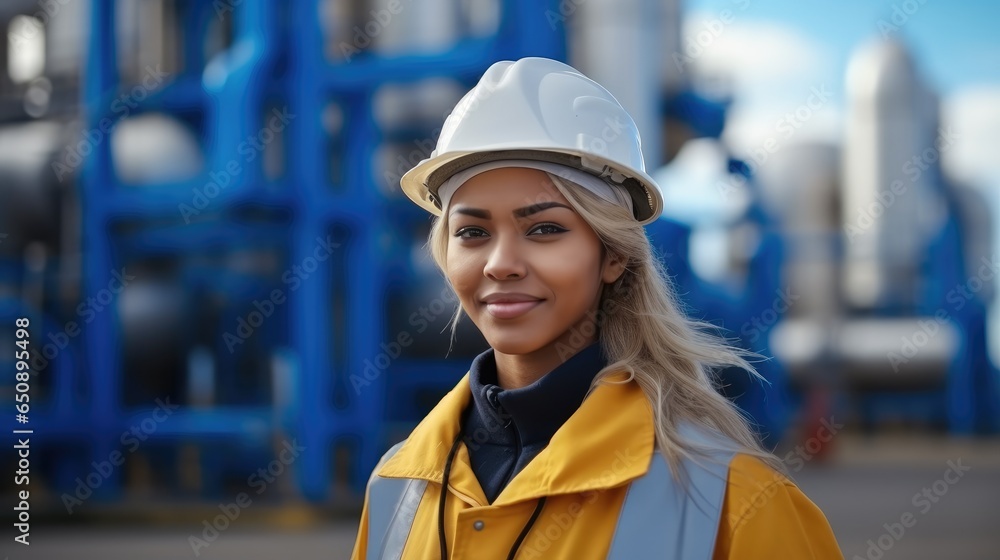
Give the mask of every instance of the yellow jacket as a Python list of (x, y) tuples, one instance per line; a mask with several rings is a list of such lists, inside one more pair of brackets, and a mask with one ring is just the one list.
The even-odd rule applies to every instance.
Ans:
[[(654, 450), (653, 410), (635, 381), (622, 384), (601, 384), (591, 394), (553, 436), (547, 446), (511, 480), (491, 505), (487, 501), (471, 467), (467, 448), (461, 443), (451, 467), (444, 519), (450, 559), (503, 560), (533, 512), (538, 498), (548, 496), (542, 512), (518, 550), (517, 559), (605, 559), (629, 482), (647, 473)], [(731, 462), (713, 558), (720, 559), (844, 559), (824, 514), (790, 481), (754, 457), (738, 453)], [(467, 373), (416, 427), (402, 447), (375, 472), (380, 477), (428, 480), (400, 560), (439, 559), (438, 508), (446, 458), (460, 427), (460, 417), (472, 398)], [(367, 559), (369, 501), (366, 495), (352, 560)], [(624, 371), (608, 379), (625, 380)]]

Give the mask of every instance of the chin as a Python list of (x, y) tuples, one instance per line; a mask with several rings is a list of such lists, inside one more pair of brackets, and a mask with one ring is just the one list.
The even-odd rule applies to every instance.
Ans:
[(487, 332), (484, 332), (484, 337), (492, 348), (497, 352), (509, 355), (522, 355), (532, 353), (544, 347), (548, 342), (544, 339), (522, 328), (513, 327), (517, 332), (497, 332), (508, 329), (491, 329)]

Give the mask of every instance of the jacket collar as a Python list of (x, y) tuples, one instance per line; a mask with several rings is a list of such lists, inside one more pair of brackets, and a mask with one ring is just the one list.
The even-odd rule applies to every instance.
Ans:
[[(606, 377), (553, 435), (549, 443), (504, 489), (493, 503), (498, 506), (556, 494), (596, 491), (621, 485), (646, 473), (654, 450), (655, 434), (651, 407), (638, 384), (624, 371), (616, 371)], [(396, 454), (384, 463), (377, 473), (381, 477), (423, 479), (440, 484), (451, 443), (459, 433), (462, 415), (472, 400), (470, 373), (466, 374), (415, 428)], [(453, 463), (449, 487), (470, 505), (483, 506), (488, 504), (471, 468), (467, 448), (462, 444)]]
[(594, 377), (607, 363), (599, 342), (594, 342), (567, 359), (545, 375), (527, 386), (503, 390), (498, 384), (495, 351), (491, 348), (479, 355), (473, 360), (469, 374), (469, 380), (473, 400), (470, 421), (466, 429), (466, 437), (470, 438), (472, 426), (488, 427), (488, 440), (495, 444), (513, 446), (516, 434), (523, 446), (546, 445), (551, 437), (580, 406)]

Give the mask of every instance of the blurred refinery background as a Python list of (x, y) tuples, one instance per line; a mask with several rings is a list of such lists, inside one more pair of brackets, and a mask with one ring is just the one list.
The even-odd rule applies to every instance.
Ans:
[[(456, 305), (423, 248), (430, 221), (398, 191), (399, 176), (431, 152), (446, 114), (492, 62), (541, 55), (567, 61), (609, 88), (640, 125), (647, 165), (664, 189), (665, 216), (646, 230), (692, 314), (717, 324), (739, 343), (774, 359), (757, 363), (768, 384), (751, 383), (738, 372), (721, 371), (726, 393), (754, 419), (764, 440), (784, 458), (801, 486), (827, 513), (847, 558), (1000, 558), (995, 522), (1000, 496), (1000, 347), (995, 296), (1000, 268), (996, 193), (1000, 185), (1000, 42), (993, 29), (1000, 11), (988, 2), (850, 2), (822, 7), (775, 0), (204, 0), (3, 0), (0, 11), (0, 201), (0, 371), (5, 426), (31, 429), (31, 548), (13, 544), (17, 481), (6, 473), (0, 486), (5, 532), (0, 550), (12, 558), (84, 557), (123, 558), (348, 557), (366, 480), (379, 456), (410, 429), (464, 373), (487, 344), (466, 320), (450, 353), (446, 325)], [(15, 422), (15, 320), (30, 317), (30, 412), (27, 425)], [(923, 512), (910, 498), (937, 482), (955, 459), (973, 465), (966, 477)], [(921, 521), (899, 538), (884, 528), (912, 509)], [(942, 61), (946, 40), (954, 53), (962, 43), (978, 58)], [(19, 458), (8, 450), (1, 465), (13, 474)], [(252, 500), (221, 521), (241, 495)]]

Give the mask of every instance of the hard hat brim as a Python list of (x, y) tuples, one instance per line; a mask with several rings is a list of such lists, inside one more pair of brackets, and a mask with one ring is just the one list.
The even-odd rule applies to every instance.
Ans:
[(532, 148), (519, 147), (506, 149), (498, 146), (498, 149), (449, 152), (423, 160), (403, 175), (400, 181), (401, 189), (411, 201), (436, 216), (441, 216), (437, 193), (438, 188), (454, 174), (479, 164), (506, 159), (526, 159), (553, 162), (576, 168), (602, 178), (613, 177), (623, 177), (620, 183), (629, 193), (632, 199), (636, 220), (643, 226), (658, 218), (662, 210), (662, 196), (654, 180), (647, 174), (639, 170), (625, 167), (613, 161), (594, 154), (563, 149), (557, 150), (550, 147)]

